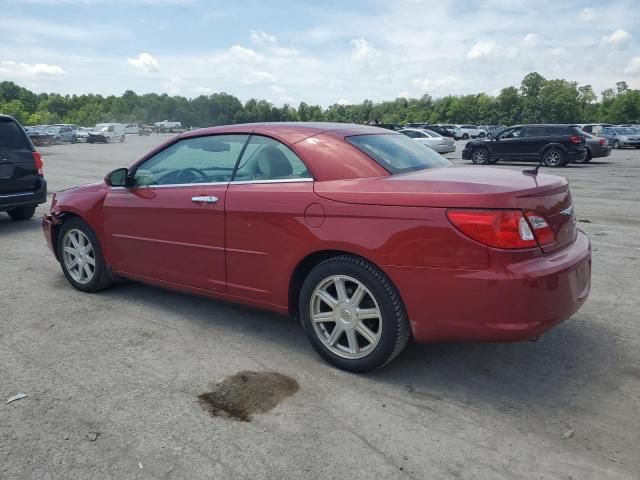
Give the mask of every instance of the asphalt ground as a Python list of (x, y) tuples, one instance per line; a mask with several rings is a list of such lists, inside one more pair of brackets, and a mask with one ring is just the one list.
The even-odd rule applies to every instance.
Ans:
[[(391, 365), (368, 375), (352, 375), (324, 364), (306, 341), (295, 319), (131, 282), (91, 296), (72, 289), (47, 247), (40, 229), (41, 205), (34, 220), (14, 223), (3, 213), (0, 219), (0, 478), (86, 478), (240, 479), (359, 478), (614, 479), (640, 479), (640, 150), (617, 150), (610, 157), (553, 171), (569, 178), (580, 227), (590, 235), (593, 245), (593, 280), (590, 299), (577, 314), (536, 341), (507, 344), (475, 343), (411, 344)], [(102, 178), (110, 169), (127, 165), (167, 137), (128, 137), (126, 143), (60, 145), (42, 148), (50, 192)], [(254, 387), (245, 394), (254, 407), (231, 418), (221, 415), (216, 399), (229, 397), (240, 382)], [(459, 166), (463, 142), (457, 142), (458, 152), (448, 156)], [(19, 392), (29, 396), (5, 405), (5, 401)], [(498, 165), (502, 168), (525, 168), (525, 164)]]

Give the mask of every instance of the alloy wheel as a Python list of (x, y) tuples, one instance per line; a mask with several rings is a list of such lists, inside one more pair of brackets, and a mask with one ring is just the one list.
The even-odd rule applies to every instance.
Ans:
[(473, 163), (480, 164), (486, 163), (488, 159), (488, 152), (484, 149), (477, 149), (473, 151), (472, 155), (472, 159)]
[(544, 162), (547, 166), (554, 167), (560, 166), (562, 162), (562, 156), (560, 152), (556, 150), (550, 150), (550, 151), (546, 153), (544, 158)]
[(62, 248), (63, 260), (66, 270), (73, 279), (80, 284), (87, 284), (92, 280), (95, 274), (96, 264), (95, 252), (89, 239), (80, 229), (71, 229), (65, 235)]
[(352, 277), (343, 275), (334, 275), (324, 279), (318, 283), (311, 296), (310, 303), (311, 320), (315, 334), (325, 347), (334, 354), (346, 359), (357, 359), (362, 358), (370, 354), (380, 342), (382, 334), (382, 312), (373, 294), (359, 281)]

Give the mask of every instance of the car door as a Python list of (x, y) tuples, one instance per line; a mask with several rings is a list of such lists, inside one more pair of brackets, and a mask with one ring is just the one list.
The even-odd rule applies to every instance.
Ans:
[(40, 178), (38, 174), (30, 141), (18, 123), (10, 117), (0, 116), (0, 196), (10, 197), (16, 194), (35, 190), (40, 185)]
[(520, 158), (528, 160), (534, 159), (535, 160), (539, 159), (539, 155), (543, 148), (549, 141), (549, 137), (548, 137), (544, 126), (528, 126), (523, 128), (520, 142), (517, 145), (517, 150), (519, 153)]
[(522, 127), (514, 127), (505, 130), (498, 135), (492, 143), (493, 153), (494, 158), (501, 159), (515, 159), (519, 158), (519, 142), (521, 141)]
[(205, 290), (224, 291), (226, 287), (225, 242), (225, 213), (226, 191), (239, 155), (249, 135), (234, 134), (180, 139), (141, 162), (130, 173), (132, 187), (110, 188), (104, 203), (104, 223), (106, 243), (114, 270), (121, 273)]
[(302, 251), (309, 243), (314, 222), (323, 222), (318, 216), (322, 209), (313, 190), (313, 179), (303, 161), (290, 149), (282, 143), (270, 137), (253, 135), (249, 141), (238, 166), (236, 174), (227, 191), (226, 217), (227, 223), (227, 264), (228, 294), (270, 304), (277, 303), (276, 298), (281, 298), (282, 289), (288, 289), (289, 273), (281, 267), (300, 257)]

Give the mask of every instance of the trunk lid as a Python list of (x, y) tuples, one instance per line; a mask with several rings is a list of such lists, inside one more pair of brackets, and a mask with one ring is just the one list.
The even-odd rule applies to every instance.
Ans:
[(0, 194), (34, 190), (39, 184), (39, 179), (33, 155), (33, 148), (30, 140), (17, 122), (10, 117), (0, 116)]
[(562, 177), (541, 173), (534, 175), (512, 170), (488, 167), (454, 167), (423, 170), (404, 174), (346, 180), (315, 182), (315, 193), (324, 198), (345, 203), (393, 206), (420, 207), (498, 209), (516, 209), (529, 210), (544, 216), (555, 234), (555, 242), (542, 248), (544, 252), (554, 251), (574, 242), (577, 232), (568, 181)]

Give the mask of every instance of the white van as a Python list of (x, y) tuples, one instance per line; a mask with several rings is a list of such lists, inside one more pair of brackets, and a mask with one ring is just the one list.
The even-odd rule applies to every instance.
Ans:
[(87, 143), (107, 143), (115, 141), (125, 142), (125, 128), (124, 124), (118, 123), (100, 123), (95, 126), (93, 130), (88, 134)]

